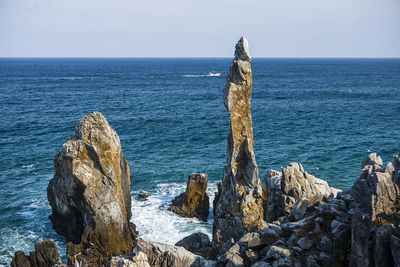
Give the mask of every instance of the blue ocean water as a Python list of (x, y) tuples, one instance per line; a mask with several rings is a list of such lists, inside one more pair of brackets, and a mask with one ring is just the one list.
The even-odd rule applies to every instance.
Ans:
[[(212, 217), (210, 223), (202, 223), (194, 219), (179, 218), (165, 209), (173, 197), (184, 190), (188, 175), (192, 172), (206, 172), (210, 180), (210, 195), (215, 191), (215, 183), (220, 180), (225, 160), (226, 138), (229, 131), (229, 119), (222, 100), (222, 92), (231, 59), (207, 59), (0, 59), (0, 265), (8, 265), (15, 250), (31, 251), (35, 243), (44, 239), (54, 239), (61, 250), (65, 254), (64, 240), (53, 231), (48, 216), (51, 212), (46, 195), (46, 187), (54, 172), (53, 159), (82, 117), (94, 111), (101, 111), (120, 137), (123, 151), (131, 168), (133, 207), (133, 222), (137, 224), (140, 234), (148, 239), (171, 243), (194, 231), (211, 232)], [(400, 152), (400, 59), (264, 59), (254, 58), (253, 63), (253, 89), (252, 110), (256, 157), (261, 177), (271, 168), (276, 170), (292, 161), (301, 162), (308, 172), (327, 181), (334, 187), (348, 189), (360, 174), (361, 160), (371, 152), (376, 152), (387, 162)], [(138, 191), (153, 194), (147, 202), (135, 199)]]

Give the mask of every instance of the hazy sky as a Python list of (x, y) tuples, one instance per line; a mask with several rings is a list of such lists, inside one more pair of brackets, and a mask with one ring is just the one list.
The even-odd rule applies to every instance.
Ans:
[(400, 0), (237, 0), (147, 0), (143, 1), (129, 0), (0, 0), (0, 57), (153, 57), (232, 57), (234, 43), (243, 35), (248, 38), (252, 57), (400, 57)]

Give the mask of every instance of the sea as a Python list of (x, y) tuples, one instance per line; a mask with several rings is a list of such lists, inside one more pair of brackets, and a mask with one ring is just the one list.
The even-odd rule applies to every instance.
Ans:
[[(226, 140), (229, 130), (229, 116), (223, 104), (222, 92), (232, 58), (1, 58), (0, 63), (0, 265), (9, 265), (15, 250), (32, 251), (35, 243), (47, 239), (54, 239), (65, 261), (65, 239), (54, 232), (48, 217), (51, 213), (46, 194), (46, 188), (54, 173), (53, 160), (67, 138), (73, 135), (75, 127), (84, 116), (95, 111), (102, 112), (120, 137), (123, 152), (129, 163), (131, 172), (132, 220), (136, 225), (141, 237), (149, 240), (173, 244), (185, 236), (195, 232), (212, 233), (212, 211), (207, 223), (194, 219), (181, 218), (166, 210), (172, 199), (185, 190), (188, 176), (193, 172), (207, 173), (209, 180), (208, 193), (212, 201), (225, 164)], [(326, 180), (333, 187), (348, 190), (360, 174), (362, 160), (372, 151), (381, 156), (385, 164), (400, 152), (400, 59), (252, 58), (253, 81), (252, 112), (254, 136), (254, 148), (261, 181), (269, 169), (279, 170), (291, 162), (301, 162), (308, 173)], [(138, 200), (138, 193), (151, 194), (147, 200)]]

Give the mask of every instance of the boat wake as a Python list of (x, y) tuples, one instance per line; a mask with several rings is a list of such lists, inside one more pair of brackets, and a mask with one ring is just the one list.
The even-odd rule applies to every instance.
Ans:
[(220, 77), (221, 75), (221, 73), (208, 72), (210, 73), (206, 74), (196, 74), (182, 75), (182, 77)]

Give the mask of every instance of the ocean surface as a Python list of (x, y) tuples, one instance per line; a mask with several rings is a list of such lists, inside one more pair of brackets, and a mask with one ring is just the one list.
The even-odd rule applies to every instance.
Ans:
[[(136, 224), (141, 236), (148, 239), (172, 244), (188, 234), (199, 231), (211, 234), (212, 217), (207, 224), (194, 219), (180, 218), (166, 210), (173, 197), (184, 191), (190, 172), (203, 172), (209, 175), (209, 193), (212, 199), (216, 188), (216, 182), (220, 180), (225, 162), (226, 138), (229, 132), (229, 118), (222, 101), (222, 91), (232, 58), (180, 59), (153, 59), (0, 59), (0, 265), (8, 265), (15, 250), (32, 251), (35, 243), (45, 239), (54, 239), (64, 255), (65, 251), (64, 239), (55, 233), (48, 218), (51, 212), (46, 195), (46, 187), (54, 172), (53, 159), (82, 117), (94, 111), (101, 111), (120, 137), (123, 151), (130, 165), (132, 185), (132, 221)], [(301, 162), (306, 171), (329, 182), (331, 186), (347, 190), (360, 175), (361, 161), (371, 152), (377, 152), (387, 164), (400, 150), (400, 59), (268, 59), (254, 58), (253, 63), (253, 88), (252, 109), (254, 136), (254, 148), (261, 178), (270, 169), (279, 169), (291, 162)], [(139, 192), (151, 193), (149, 200), (141, 201), (136, 197)]]

